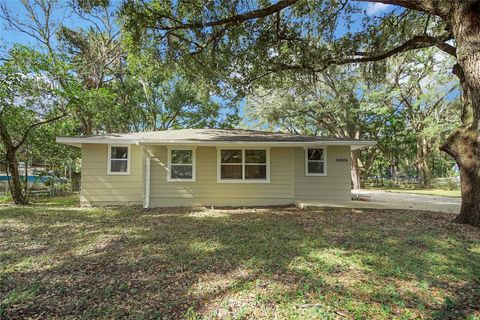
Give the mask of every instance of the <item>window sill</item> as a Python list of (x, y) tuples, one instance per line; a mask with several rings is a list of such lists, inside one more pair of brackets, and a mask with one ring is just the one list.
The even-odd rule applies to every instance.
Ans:
[(217, 179), (217, 183), (236, 184), (269, 184), (270, 182), (270, 180), (238, 180), (230, 179), (232, 180), (226, 179)]
[(130, 175), (130, 172), (107, 172), (107, 175), (116, 175), (125, 176)]
[(174, 179), (168, 178), (167, 181), (168, 182), (178, 183), (187, 182), (187, 183), (196, 182), (196, 179)]

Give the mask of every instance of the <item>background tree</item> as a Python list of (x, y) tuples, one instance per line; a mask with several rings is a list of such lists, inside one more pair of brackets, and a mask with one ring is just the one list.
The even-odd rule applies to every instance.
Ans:
[(48, 77), (53, 62), (48, 57), (26, 47), (16, 46), (10, 50), (5, 62), (0, 67), (0, 137), (5, 154), (7, 170), (11, 177), (11, 193), (16, 204), (23, 204), (27, 202), (25, 190), (20, 179), (18, 164), (18, 155), (22, 148), (36, 132), (41, 127), (65, 117), (67, 113), (68, 103), (56, 87), (56, 83), (51, 81)]
[(104, 122), (94, 123), (101, 118), (102, 113), (113, 113), (115, 102), (114, 95), (111, 91), (111, 82), (114, 81), (115, 75), (121, 66), (123, 50), (119, 36), (120, 33), (114, 22), (115, 16), (114, 10), (109, 7), (108, 1), (74, 1), (69, 2), (72, 13), (87, 27), (74, 29), (62, 24), (57, 33), (59, 43), (58, 54), (65, 54), (75, 73), (80, 80), (83, 87), (80, 96), (75, 105), (75, 113), (81, 125), (80, 133), (88, 135), (95, 132), (96, 126), (100, 126)]
[[(416, 145), (416, 157), (415, 162), (421, 182), (424, 187), (430, 187), (432, 176), (432, 155), (434, 146), (438, 147), (447, 134), (460, 124), (456, 116), (461, 110), (458, 97), (458, 82), (451, 79), (447, 74), (446, 61), (452, 60), (442, 54), (437, 54), (429, 49), (424, 52), (418, 52), (405, 54), (395, 59), (388, 66), (391, 71), (390, 82), (386, 89), (393, 94), (392, 98), (398, 109), (405, 115), (406, 129), (414, 134)], [(395, 88), (391, 91), (388, 87)]]
[[(384, 123), (383, 115), (370, 108), (368, 101), (372, 83), (362, 75), (359, 69), (338, 67), (321, 73), (314, 78), (308, 77), (291, 82), (287, 81), (283, 82), (281, 86), (249, 97), (246, 111), (249, 118), (261, 127), (266, 123), (270, 129), (279, 129), (286, 130), (292, 133), (314, 135), (326, 135), (344, 139), (377, 139), (378, 128)], [(352, 165), (351, 176), (352, 184), (355, 189), (361, 189), (361, 175), (366, 175), (376, 153), (373, 149), (362, 151), (365, 155), (362, 163), (359, 149), (351, 152)]]
[(293, 133), (334, 136), (339, 138), (358, 139), (370, 139), (379, 141), (379, 150), (372, 149), (352, 151), (352, 184), (354, 188), (361, 188), (361, 177), (365, 179), (371, 166), (380, 156), (388, 160), (385, 165), (377, 166), (381, 174), (395, 178), (399, 175), (418, 175), (423, 187), (430, 187), (432, 176), (433, 156), (433, 148), (439, 145), (442, 137), (459, 124), (454, 113), (460, 112), (458, 96), (458, 83), (446, 75), (445, 60), (449, 58), (430, 50), (423, 52), (403, 54), (386, 65), (388, 76), (386, 80), (365, 75), (362, 69), (339, 67), (329, 69), (314, 78), (306, 76), (302, 82), (299, 78), (294, 82), (284, 81), (271, 90), (262, 90), (248, 99), (247, 114), (251, 122), (261, 127), (286, 130)]
[(81, 125), (80, 134), (89, 134), (101, 132), (122, 132), (150, 130), (164, 130), (172, 128), (213, 127), (226, 125), (221, 118), (232, 120), (231, 115), (237, 111), (232, 105), (222, 105), (214, 100), (211, 86), (200, 79), (192, 77), (188, 79), (176, 67), (171, 65), (149, 46), (148, 39), (132, 51), (127, 38), (120, 39), (120, 31), (115, 22), (114, 11), (107, 1), (90, 1), (73, 1), (69, 4), (73, 12), (88, 28), (70, 28), (64, 25), (57, 33), (61, 45), (60, 52), (65, 54), (74, 69), (75, 74), (80, 78), (83, 88), (75, 106), (75, 112)]
[[(165, 130), (173, 128), (189, 128), (222, 127), (233, 126), (238, 123), (238, 104), (226, 95), (220, 96), (220, 90), (217, 85), (213, 85), (194, 75), (187, 75), (174, 67), (170, 66), (148, 48), (140, 50), (133, 50), (128, 53), (128, 75), (132, 90), (136, 92), (136, 103), (140, 108), (143, 130)], [(214, 95), (216, 90), (219, 95)]]

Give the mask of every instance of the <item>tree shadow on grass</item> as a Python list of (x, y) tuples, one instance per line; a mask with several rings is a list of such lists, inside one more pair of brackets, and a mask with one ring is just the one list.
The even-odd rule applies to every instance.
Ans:
[[(476, 230), (449, 223), (447, 215), (393, 211), (351, 210), (330, 209), (306, 212), (291, 208), (260, 210), (193, 211), (189, 209), (170, 209), (144, 210), (128, 208), (104, 210), (31, 211), (3, 210), (1, 239), (10, 246), (17, 245), (19, 249), (15, 256), (1, 263), (7, 266), (1, 274), (1, 296), (0, 315), (7, 318), (34, 316), (114, 317), (183, 318), (187, 315), (250, 312), (255, 316), (288, 312), (301, 313), (307, 310), (333, 318), (340, 309), (350, 317), (365, 316), (384, 318), (406, 308), (415, 315), (435, 316), (442, 307), (428, 296), (434, 290), (439, 296), (459, 293), (475, 298), (469, 291), (453, 290), (451, 284), (471, 281), (480, 271), (478, 251), (469, 251), (470, 246), (480, 246), (480, 238)], [(44, 248), (42, 252), (28, 251), (33, 244)], [(424, 290), (416, 290), (418, 284), (425, 285)]]
[(455, 288), (453, 295), (445, 298), (443, 305), (439, 309), (432, 312), (432, 319), (467, 319), (474, 314), (479, 318), (480, 312), (480, 279), (476, 279), (471, 282), (468, 282), (459, 287)]

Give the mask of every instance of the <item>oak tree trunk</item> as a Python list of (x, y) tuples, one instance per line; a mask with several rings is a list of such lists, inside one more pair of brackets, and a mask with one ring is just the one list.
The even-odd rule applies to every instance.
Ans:
[(18, 163), (16, 155), (17, 150), (14, 145), (11, 137), (7, 129), (3, 123), (1, 118), (0, 120), (0, 139), (2, 143), (5, 150), (5, 154), (7, 163), (7, 169), (9, 172), (11, 178), (9, 182), (10, 188), (12, 195), (13, 200), (15, 204), (26, 204), (26, 199), (23, 193), (21, 180), (18, 168)]
[(453, 157), (460, 168), (461, 176), (461, 184), (462, 204), (460, 214), (455, 218), (456, 222), (469, 224), (480, 227), (480, 135), (479, 131), (480, 125), (480, 1), (457, 1), (450, 22), (457, 46), (457, 64), (454, 68), (454, 73), (459, 77), (462, 89), (464, 104), (462, 112), (462, 126), (450, 135), (441, 149)]
[(353, 188), (354, 189), (361, 189), (361, 176), (358, 156), (358, 152), (356, 149), (355, 151), (351, 151), (351, 177)]
[(417, 136), (417, 159), (416, 159), (422, 187), (427, 188), (431, 187), (431, 172), (430, 167), (428, 162), (428, 158), (430, 153), (430, 148), (427, 141), (425, 137)]
[(460, 168), (462, 204), (460, 214), (455, 218), (454, 222), (469, 224), (480, 227), (480, 139), (478, 131), (468, 128), (462, 127), (455, 131), (448, 139), (441, 149), (449, 154), (454, 158)]
[(21, 180), (20, 175), (18, 168), (18, 162), (15, 153), (9, 152), (7, 151), (6, 157), (7, 161), (7, 165), (10, 176), (10, 188), (12, 195), (13, 200), (15, 204), (26, 204), (26, 199), (23, 193)]

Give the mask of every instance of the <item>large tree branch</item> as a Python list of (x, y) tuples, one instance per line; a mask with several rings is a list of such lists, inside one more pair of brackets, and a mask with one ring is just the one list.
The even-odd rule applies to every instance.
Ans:
[(231, 16), (227, 18), (206, 22), (190, 23), (185, 23), (169, 26), (160, 26), (156, 28), (159, 30), (168, 31), (184, 29), (195, 29), (218, 26), (225, 25), (239, 24), (249, 20), (261, 18), (269, 16), (278, 12), (294, 4), (300, 0), (281, 0), (275, 4), (261, 9), (254, 10), (241, 14)]
[(356, 52), (353, 57), (325, 59), (320, 67), (305, 64), (299, 65), (289, 65), (281, 63), (274, 64), (275, 67), (268, 69), (269, 71), (294, 70), (305, 70), (313, 72), (322, 72), (333, 65), (344, 65), (354, 63), (377, 62), (391, 57), (404, 52), (435, 46), (445, 52), (456, 57), (456, 48), (445, 42), (453, 38), (450, 34), (448, 34), (438, 37), (426, 35), (415, 36), (404, 43), (390, 50), (379, 52)]
[(442, 96), (429, 108), (427, 108), (426, 116), (430, 116), (433, 112), (435, 112), (441, 103), (451, 94), (455, 91), (459, 89), (457, 85), (453, 86)]
[(355, 1), (362, 2), (379, 3), (391, 5), (400, 6), (405, 8), (428, 13), (438, 16), (442, 17), (446, 17), (451, 10), (451, 6), (456, 1), (446, 0), (353, 0)]
[(404, 43), (390, 50), (379, 53), (375, 53), (361, 52), (356, 54), (362, 57), (354, 57), (342, 59), (332, 59), (330, 64), (346, 64), (350, 63), (373, 62), (383, 60), (393, 56), (397, 54), (413, 50), (431, 47), (434, 46), (451, 55), (456, 57), (456, 48), (445, 42), (454, 38), (449, 34), (438, 37), (423, 35), (415, 36)]
[(31, 131), (36, 128), (43, 125), (59, 120), (67, 115), (67, 114), (68, 113), (64, 112), (63, 113), (57, 116), (41, 121), (31, 124), (24, 133), (21, 139), (16, 145), (14, 148), (14, 151), (18, 150), (26, 141)]

